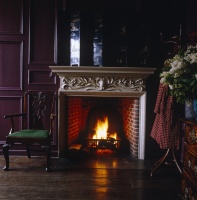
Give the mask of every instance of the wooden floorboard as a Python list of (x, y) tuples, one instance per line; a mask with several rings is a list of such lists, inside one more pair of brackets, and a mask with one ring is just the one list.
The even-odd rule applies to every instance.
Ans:
[(152, 161), (136, 160), (126, 157), (101, 156), (97, 157), (91, 157), (79, 162), (62, 158), (63, 159), (52, 158), (51, 164), (52, 168), (52, 172), (45, 172), (46, 157), (33, 157), (29, 159), (25, 157), (10, 156), (10, 171), (2, 171), (5, 163), (3, 156), (0, 156), (0, 181), (0, 199), (15, 199), (24, 200), (39, 199), (43, 200), (52, 199), (83, 200), (115, 200), (128, 200), (176, 200), (180, 199), (180, 189), (181, 175), (176, 168), (176, 166), (163, 166), (156, 172), (154, 177), (149, 176), (153, 163)]

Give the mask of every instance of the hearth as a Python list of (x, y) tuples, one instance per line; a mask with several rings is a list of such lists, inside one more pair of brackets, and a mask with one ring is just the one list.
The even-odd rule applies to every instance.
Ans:
[[(90, 66), (86, 67), (56, 66), (50, 66), (52, 72), (58, 75), (60, 79), (58, 119), (59, 140), (58, 147), (59, 157), (63, 157), (66, 149), (78, 139), (79, 133), (85, 130), (86, 140), (86, 144), (88, 148), (113, 149), (118, 149), (125, 146), (127, 144), (129, 144), (130, 153), (132, 157), (144, 159), (145, 153), (145, 143), (146, 107), (146, 93), (145, 82), (148, 76), (154, 73), (155, 68), (129, 67), (100, 67)], [(106, 138), (91, 138), (89, 134), (96, 130), (94, 126), (90, 131), (84, 127), (88, 122), (88, 114), (92, 107), (93, 108), (92, 104), (99, 101), (102, 102), (104, 106), (114, 106), (121, 114), (118, 120), (122, 121), (122, 130), (115, 131), (117, 135), (116, 137), (112, 136), (112, 132), (108, 132)], [(112, 102), (111, 105), (105, 102)], [(98, 104), (93, 106), (100, 106)]]

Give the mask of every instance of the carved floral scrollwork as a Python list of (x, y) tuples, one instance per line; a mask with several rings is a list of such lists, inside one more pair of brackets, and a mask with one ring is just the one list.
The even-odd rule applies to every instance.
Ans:
[(125, 77), (126, 78), (112, 77), (66, 77), (62, 79), (62, 89), (67, 90), (76, 90), (85, 89), (86, 91), (90, 90), (103, 91), (120, 91), (123, 89), (135, 91), (139, 91), (140, 92), (144, 90), (145, 89), (144, 82), (142, 78), (137, 80), (132, 80), (131, 78)]

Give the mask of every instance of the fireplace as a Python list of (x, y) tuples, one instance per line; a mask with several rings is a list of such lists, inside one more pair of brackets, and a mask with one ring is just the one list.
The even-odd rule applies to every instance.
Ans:
[[(129, 141), (129, 147), (131, 156), (140, 159), (144, 159), (145, 155), (145, 141), (146, 109), (146, 91), (145, 82), (148, 76), (154, 73), (155, 68), (131, 67), (108, 67), (82, 66), (78, 67), (64, 66), (50, 66), (52, 72), (59, 76), (60, 80), (60, 84), (58, 100), (58, 149), (59, 157), (63, 157), (65, 151), (76, 139), (81, 131), (86, 130), (85, 126), (87, 125), (88, 115), (89, 111), (95, 106), (100, 106), (101, 102), (105, 106), (109, 104), (116, 107), (121, 113), (120, 121), (123, 121), (122, 126), (122, 133), (124, 133), (124, 137)], [(116, 139), (108, 136), (107, 142), (103, 142), (102, 139), (92, 140), (88, 135), (86, 142), (90, 145), (96, 142), (96, 147), (107, 148), (109, 147), (107, 143), (108, 141), (112, 147), (119, 148), (122, 139), (119, 135)]]

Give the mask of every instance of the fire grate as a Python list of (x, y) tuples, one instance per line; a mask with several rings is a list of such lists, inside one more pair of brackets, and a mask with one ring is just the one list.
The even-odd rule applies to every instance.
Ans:
[(87, 147), (91, 149), (108, 149), (115, 150), (120, 148), (120, 141), (121, 141), (120, 139), (108, 138), (106, 139), (87, 139)]

